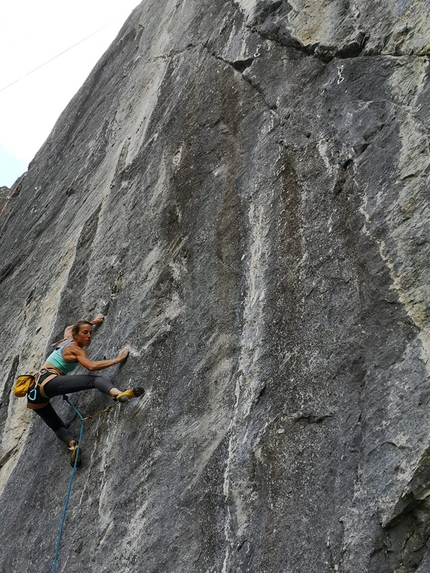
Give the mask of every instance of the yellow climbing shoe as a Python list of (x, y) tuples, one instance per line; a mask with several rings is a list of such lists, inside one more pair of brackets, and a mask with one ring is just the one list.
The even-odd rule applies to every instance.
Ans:
[(121, 402), (126, 402), (131, 399), (134, 398), (141, 396), (144, 392), (144, 388), (140, 387), (136, 387), (136, 388), (126, 390), (115, 397), (115, 400)]
[(77, 467), (81, 465), (81, 450), (78, 445), (76, 445), (69, 448), (71, 451), (71, 466), (74, 467), (75, 465), (76, 455), (77, 457), (76, 465)]

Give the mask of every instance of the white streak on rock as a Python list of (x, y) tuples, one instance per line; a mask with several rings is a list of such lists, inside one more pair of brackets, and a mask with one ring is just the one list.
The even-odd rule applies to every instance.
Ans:
[(248, 279), (248, 286), (244, 312), (244, 323), (238, 373), (235, 392), (236, 400), (233, 418), (230, 429), (230, 437), (223, 489), (228, 510), (225, 526), (225, 537), (227, 545), (222, 571), (227, 573), (229, 559), (235, 540), (246, 528), (249, 518), (247, 504), (248, 500), (243, 498), (243, 481), (236, 475), (236, 458), (238, 450), (245, 445), (249, 438), (246, 423), (252, 409), (256, 397), (260, 390), (262, 379), (259, 363), (261, 355), (261, 347), (264, 330), (264, 318), (267, 264), (268, 260), (268, 242), (267, 237), (269, 226), (269, 222), (263, 206), (251, 204), (248, 215), (250, 232), (249, 260), (247, 273)]
[(236, 5), (238, 5), (242, 12), (246, 15), (247, 19), (249, 19), (253, 17), (257, 4), (257, 0), (234, 0)]

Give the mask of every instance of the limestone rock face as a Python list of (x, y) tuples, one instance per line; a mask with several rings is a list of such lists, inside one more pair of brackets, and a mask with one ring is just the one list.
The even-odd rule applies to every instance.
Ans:
[[(430, 516), (429, 315), (429, 60), (430, 14), (426, 1), (375, 2), (236, 0), (147, 0), (138, 7), (59, 120), (0, 219), (1, 357), (1, 572), (14, 573), (50, 571), (70, 474), (68, 453), (49, 428), (11, 392), (15, 375), (37, 369), (67, 324), (102, 311), (107, 315), (88, 352), (91, 359), (112, 358), (125, 344), (132, 348), (126, 364), (103, 371), (121, 388), (143, 384), (147, 395), (85, 422), (82, 466), (75, 477), (58, 564), (58, 572), (173, 573), (429, 573), (428, 541)], [(111, 404), (107, 396), (91, 391), (71, 396), (71, 401), (87, 416)], [(70, 407), (59, 398), (51, 402), (77, 436), (79, 423)]]
[(2, 208), (5, 206), (9, 192), (10, 191), (8, 187), (4, 186), (0, 187), (0, 211), (4, 209)]

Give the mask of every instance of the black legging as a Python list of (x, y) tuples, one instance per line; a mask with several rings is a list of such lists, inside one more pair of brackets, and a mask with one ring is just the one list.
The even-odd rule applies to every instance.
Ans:
[[(110, 389), (114, 388), (114, 384), (102, 376), (86, 375), (65, 375), (63, 376), (57, 376), (46, 384), (44, 387), (44, 391), (47, 397), (51, 398), (55, 396), (87, 390), (95, 388), (104, 393), (109, 394)], [(39, 380), (43, 383), (43, 377)]]
[[(114, 384), (105, 378), (100, 376), (88, 375), (67, 375), (63, 376), (57, 376), (44, 386), (44, 392), (48, 398), (95, 388), (104, 393), (109, 394), (110, 389), (114, 388)], [(68, 445), (74, 439), (69, 433), (64, 423), (49, 402), (45, 407), (34, 410), (55, 433), (59, 439)], [(40, 382), (43, 381), (44, 376), (41, 376)], [(45, 376), (50, 375), (47, 372)]]

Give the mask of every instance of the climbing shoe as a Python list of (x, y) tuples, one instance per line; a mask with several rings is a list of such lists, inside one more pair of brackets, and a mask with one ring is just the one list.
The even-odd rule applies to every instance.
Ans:
[(78, 468), (81, 464), (81, 450), (78, 445), (76, 445), (69, 448), (71, 451), (71, 466), (74, 467), (76, 458), (78, 455), (76, 465)]
[(134, 398), (141, 396), (144, 392), (144, 388), (140, 387), (136, 387), (136, 388), (126, 390), (115, 397), (115, 400), (121, 402), (126, 402), (131, 399)]

